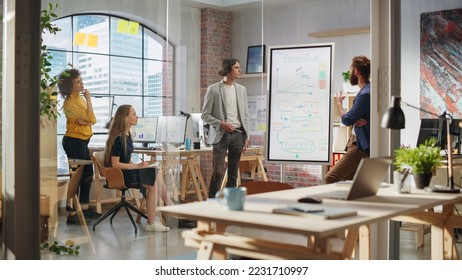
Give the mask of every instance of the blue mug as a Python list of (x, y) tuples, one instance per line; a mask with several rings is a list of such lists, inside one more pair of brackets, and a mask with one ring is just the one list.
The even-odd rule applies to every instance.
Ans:
[[(247, 193), (247, 189), (244, 187), (241, 187), (237, 188), (224, 188), (223, 193), (219, 192), (216, 195), (217, 198), (219, 198), (219, 202), (223, 203), (226, 202), (226, 204), (229, 210), (239, 211), (243, 211), (244, 210), (244, 206), (245, 198)], [(220, 199), (221, 196), (224, 196), (224, 198)]]
[(189, 150), (187, 151), (191, 150), (191, 140), (190, 138), (186, 138), (185, 141), (185, 150)]

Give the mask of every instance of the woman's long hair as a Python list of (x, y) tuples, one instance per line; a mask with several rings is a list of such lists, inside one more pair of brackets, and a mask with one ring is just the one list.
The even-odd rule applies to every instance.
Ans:
[[(127, 150), (127, 139), (125, 136), (126, 131), (129, 131), (130, 125), (126, 122), (126, 118), (129, 114), (132, 107), (131, 105), (122, 105), (118, 107), (109, 130), (108, 134), (108, 138), (106, 142), (105, 155), (105, 166), (112, 166), (111, 158), (112, 150), (114, 143), (115, 139), (119, 136), (123, 136), (123, 140), (124, 152), (126, 156)], [(131, 137), (130, 133), (128, 137)]]

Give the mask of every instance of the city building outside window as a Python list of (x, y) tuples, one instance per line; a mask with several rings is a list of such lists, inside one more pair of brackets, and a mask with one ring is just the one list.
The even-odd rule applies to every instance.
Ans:
[[(131, 20), (102, 14), (79, 14), (55, 20), (54, 24), (62, 30), (55, 35), (43, 34), (43, 43), (53, 55), (52, 64), (52, 75), (57, 75), (69, 65), (80, 70), (85, 86), (92, 94), (92, 101), (97, 121), (93, 128), (94, 134), (90, 142), (90, 147), (103, 147), (107, 138), (107, 131), (105, 125), (120, 104), (132, 104), (140, 117), (154, 117), (162, 115), (172, 115), (173, 83), (173, 46), (166, 41), (164, 37), (143, 25)], [(61, 109), (63, 101), (58, 95), (59, 104), (58, 109), (60, 113), (57, 126), (58, 142), (58, 175), (68, 174), (67, 158), (61, 143), (66, 129), (66, 119)]]

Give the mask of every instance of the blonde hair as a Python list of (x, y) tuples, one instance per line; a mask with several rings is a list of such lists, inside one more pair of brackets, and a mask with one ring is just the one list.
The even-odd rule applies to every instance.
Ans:
[[(112, 121), (108, 134), (108, 138), (106, 142), (105, 155), (104, 160), (105, 166), (112, 166), (111, 156), (114, 143), (115, 139), (119, 136), (123, 136), (123, 144), (125, 156), (127, 153), (127, 139), (125, 136), (126, 131), (129, 131), (130, 127), (126, 120), (126, 118), (129, 114), (132, 107), (131, 105), (122, 105), (118, 107), (118, 108)], [(129, 138), (131, 135), (129, 132)]]

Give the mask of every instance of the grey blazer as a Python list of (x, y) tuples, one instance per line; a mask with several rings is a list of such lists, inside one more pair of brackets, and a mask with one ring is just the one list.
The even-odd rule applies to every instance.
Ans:
[[(201, 117), (204, 122), (210, 125), (208, 141), (209, 144), (215, 144), (219, 142), (223, 136), (225, 132), (220, 126), (220, 123), (226, 119), (227, 114), (223, 96), (225, 93), (224, 86), (224, 82), (223, 80), (208, 87), (207, 93), (206, 93)], [(236, 91), (238, 114), (248, 138), (248, 120), (249, 118), (246, 88), (240, 84), (234, 83)]]

